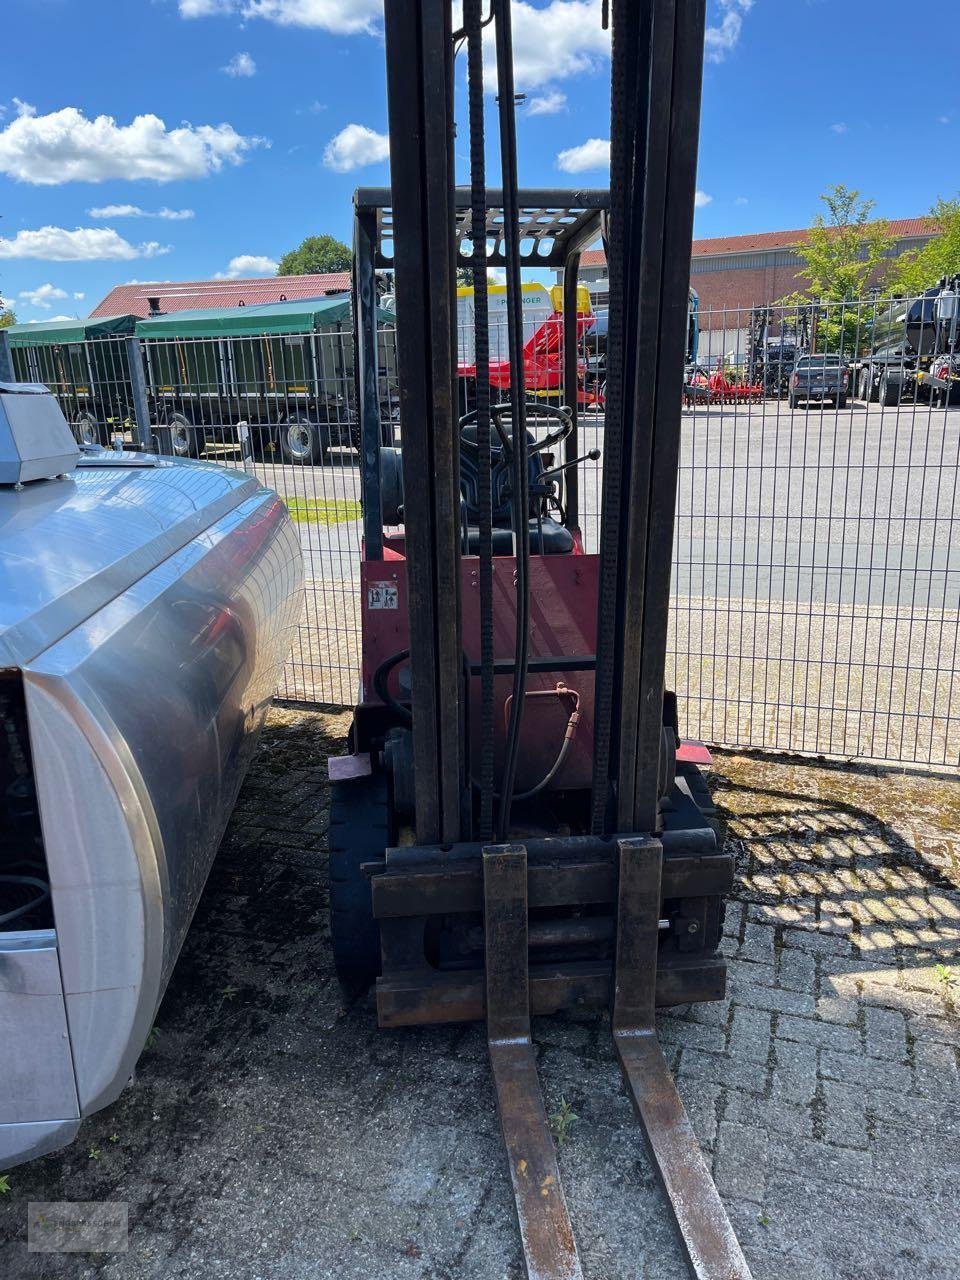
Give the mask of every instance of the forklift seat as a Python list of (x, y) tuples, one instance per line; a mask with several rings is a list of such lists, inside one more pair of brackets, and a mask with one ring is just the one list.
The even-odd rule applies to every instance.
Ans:
[[(494, 432), (491, 445), (492, 531), (492, 553), (497, 556), (513, 555), (512, 513), (509, 490), (512, 469)], [(479, 554), (479, 463), (475, 424), (462, 429), (460, 452), (460, 485), (462, 500), (466, 507), (467, 541), (467, 554)], [(568, 554), (574, 550), (574, 536), (558, 521), (544, 513), (538, 524), (537, 515), (544, 499), (532, 492), (529, 507), (530, 553), (547, 555)], [(532, 491), (540, 484), (544, 468), (540, 453), (530, 453), (528, 460), (528, 483)], [(530, 444), (536, 443), (534, 435), (529, 429), (526, 435)]]
[[(535, 555), (546, 555), (569, 554), (574, 550), (574, 540), (570, 531), (557, 521), (545, 515), (542, 519), (542, 549), (537, 519), (533, 518), (529, 522), (530, 554)], [(492, 531), (492, 551), (494, 556), (513, 556), (513, 530), (509, 527), (495, 526)], [(478, 555), (480, 542), (478, 526), (469, 525), (467, 529), (467, 554)]]

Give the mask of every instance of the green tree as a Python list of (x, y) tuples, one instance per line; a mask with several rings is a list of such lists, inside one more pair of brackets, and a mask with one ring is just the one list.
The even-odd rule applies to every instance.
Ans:
[(5, 328), (16, 324), (16, 314), (11, 310), (0, 311), (0, 328)]
[(849, 356), (869, 342), (873, 310), (849, 305), (863, 299), (870, 284), (881, 283), (887, 271), (889, 260), (886, 255), (895, 242), (885, 221), (870, 219), (875, 202), (861, 199), (859, 192), (838, 184), (827, 189), (820, 197), (826, 211), (816, 215), (805, 239), (794, 247), (803, 264), (798, 274), (806, 283), (806, 288), (781, 300), (788, 305), (816, 303), (817, 350)]
[(318, 274), (351, 270), (352, 254), (348, 246), (330, 235), (307, 236), (297, 248), (288, 252), (281, 257), (277, 272), (278, 276), (301, 274)]
[(937, 283), (941, 276), (960, 273), (960, 197), (949, 200), (939, 199), (930, 211), (930, 215), (940, 226), (940, 233), (919, 249), (902, 254), (895, 261), (890, 285), (894, 292), (907, 295), (918, 295)]

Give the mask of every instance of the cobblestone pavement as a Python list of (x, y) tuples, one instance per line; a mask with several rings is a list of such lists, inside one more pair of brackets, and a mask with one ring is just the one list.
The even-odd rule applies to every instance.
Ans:
[[(523, 1273), (480, 1026), (380, 1033), (366, 995), (345, 1006), (330, 964), (325, 917), (325, 755), (341, 750), (346, 718), (290, 711), (274, 713), (132, 1088), (111, 1108), (87, 1122), (72, 1149), (10, 1173), (10, 1190), (0, 1197), (0, 1273), (6, 1280), (77, 1275), (105, 1280), (518, 1280)], [(853, 769), (722, 755), (712, 778), (738, 858), (738, 887), (728, 912), (729, 996), (721, 1003), (673, 1011), (659, 1018), (661, 1038), (757, 1280), (955, 1280), (960, 1270), (960, 1110), (957, 1106), (960, 966), (960, 783)], [(563, 1177), (589, 1280), (672, 1280), (686, 1274), (613, 1061), (606, 1018), (540, 1020), (534, 1029), (549, 1112), (567, 1102), (577, 1117), (559, 1152)], [(74, 1257), (27, 1254), (22, 1238), (27, 1200), (123, 1200), (130, 1204), (131, 1238), (128, 1254)]]

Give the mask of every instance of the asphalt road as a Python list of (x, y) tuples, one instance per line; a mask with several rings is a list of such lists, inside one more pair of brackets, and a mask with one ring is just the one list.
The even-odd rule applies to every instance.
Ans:
[[(952, 609), (960, 608), (960, 488), (958, 484), (960, 409), (940, 410), (911, 405), (885, 409), (856, 402), (839, 412), (829, 407), (790, 411), (783, 401), (759, 405), (701, 407), (684, 411), (674, 555), (674, 591), (681, 596)], [(257, 464), (257, 474), (285, 497), (359, 499), (359, 475), (351, 453), (343, 453), (334, 465), (308, 468)], [(302, 523), (300, 529), (309, 575), (319, 582), (356, 577), (360, 535), (358, 521), (330, 525)], [(599, 527), (601, 463), (585, 465), (581, 481), (581, 521), (588, 550), (596, 550)], [(581, 451), (604, 446), (603, 418), (584, 415), (581, 421)]]

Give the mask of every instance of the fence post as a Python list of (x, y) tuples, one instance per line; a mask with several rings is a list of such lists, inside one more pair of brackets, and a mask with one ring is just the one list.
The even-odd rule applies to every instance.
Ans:
[(15, 381), (12, 359), (9, 334), (6, 328), (0, 328), (0, 381), (11, 382)]
[(132, 405), (134, 420), (133, 442), (139, 449), (150, 449), (152, 445), (151, 436), (151, 427), (141, 344), (140, 340), (134, 336), (130, 336), (125, 339), (132, 398)]

